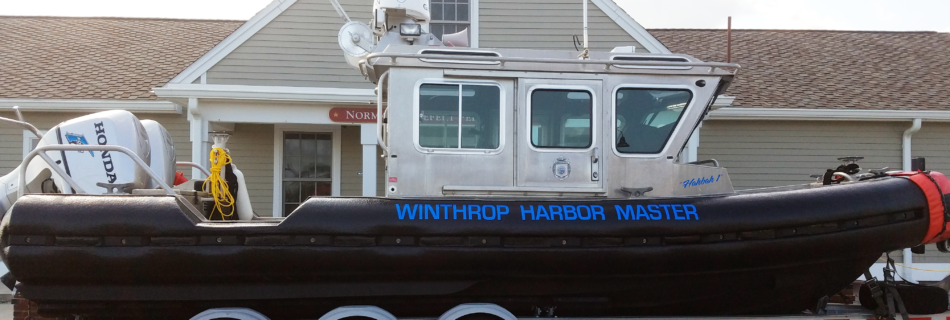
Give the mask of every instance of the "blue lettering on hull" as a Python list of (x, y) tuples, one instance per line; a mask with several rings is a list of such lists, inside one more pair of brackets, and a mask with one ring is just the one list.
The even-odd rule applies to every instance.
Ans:
[[(639, 204), (615, 205), (611, 208), (600, 205), (572, 205), (560, 204), (558, 205), (519, 205), (514, 208), (518, 210), (512, 217), (526, 221), (604, 221), (615, 216), (617, 221), (692, 221), (699, 220), (699, 215), (697, 207), (691, 204), (651, 204), (645, 205)], [(500, 221), (508, 218), (511, 208), (507, 205), (479, 204), (415, 204), (395, 204), (398, 220), (449, 220), (478, 221)], [(614, 209), (614, 213), (606, 212), (610, 209)]]

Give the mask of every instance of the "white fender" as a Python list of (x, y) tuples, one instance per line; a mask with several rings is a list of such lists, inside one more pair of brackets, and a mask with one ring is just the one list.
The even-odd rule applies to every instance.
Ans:
[(238, 193), (235, 198), (235, 207), (240, 221), (241, 220), (252, 220), (254, 215), (247, 188), (248, 185), (245, 180), (245, 176), (232, 162), (231, 167), (238, 182)]

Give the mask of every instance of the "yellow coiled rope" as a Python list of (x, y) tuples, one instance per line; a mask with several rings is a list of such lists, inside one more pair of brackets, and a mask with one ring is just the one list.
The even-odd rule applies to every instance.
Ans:
[[(213, 148), (209, 155), (211, 162), (210, 175), (205, 181), (203, 185), (203, 189), (208, 190), (211, 194), (215, 202), (215, 207), (208, 219), (213, 219), (214, 212), (220, 213), (222, 221), (234, 214), (234, 198), (230, 192), (228, 184), (221, 174), (222, 168), (226, 165), (231, 163), (231, 158), (223, 148)], [(228, 213), (224, 212), (226, 208)]]

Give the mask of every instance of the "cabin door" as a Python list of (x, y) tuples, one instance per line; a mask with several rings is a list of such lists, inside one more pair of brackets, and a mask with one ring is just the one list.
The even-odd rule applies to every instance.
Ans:
[(519, 83), (519, 105), (517, 119), (517, 179), (519, 187), (528, 187), (539, 191), (566, 192), (573, 190), (584, 192), (602, 188), (604, 171), (603, 162), (602, 112), (600, 97), (602, 90), (602, 82), (598, 80), (577, 80), (521, 79)]

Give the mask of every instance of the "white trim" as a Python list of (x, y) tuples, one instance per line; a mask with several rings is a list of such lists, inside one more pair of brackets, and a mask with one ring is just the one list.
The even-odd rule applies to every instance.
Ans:
[(664, 53), (668, 54), (672, 52), (667, 48), (631, 17), (612, 0), (589, 0), (594, 4), (647, 50), (652, 53)]
[(284, 11), (296, 2), (296, 0), (275, 0), (215, 46), (209, 51), (167, 83), (171, 84), (191, 83), (200, 77), (234, 50), (241, 45), (278, 16)]
[(469, 33), (470, 39), (470, 43), (469, 47), (474, 48), (479, 48), (479, 0), (470, 0), (470, 13), (469, 11), (470, 27)]
[(163, 87), (153, 89), (156, 95), (165, 99), (185, 99), (189, 98), (220, 99), (271, 100), (328, 102), (339, 104), (361, 104), (366, 105), (375, 104), (376, 96), (373, 89), (328, 88), (320, 87), (257, 86), (239, 85), (229, 85), (169, 84)]
[(182, 107), (174, 102), (164, 101), (114, 100), (80, 99), (0, 99), (0, 109), (5, 109), (14, 106), (19, 106), (21, 111), (50, 112), (93, 112), (119, 109), (137, 113), (167, 113), (182, 114)]
[(859, 110), (837, 109), (797, 109), (775, 108), (747, 108), (725, 107), (709, 112), (709, 119), (714, 120), (853, 120), (876, 121), (906, 121), (918, 118), (925, 120), (950, 121), (950, 111), (927, 111), (905, 110)]
[(331, 196), (340, 196), (341, 190), (341, 175), (342, 153), (341, 126), (337, 125), (311, 125), (289, 124), (274, 124), (274, 165), (273, 171), (274, 175), (273, 182), (273, 201), (272, 208), (274, 217), (280, 217), (284, 216), (282, 199), (283, 199), (282, 181), (283, 145), (283, 134), (287, 131), (299, 132), (332, 133), (332, 147)]

